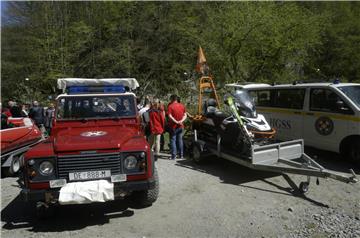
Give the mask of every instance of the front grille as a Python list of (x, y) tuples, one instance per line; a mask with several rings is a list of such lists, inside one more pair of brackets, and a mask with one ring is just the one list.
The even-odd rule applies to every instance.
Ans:
[(58, 156), (57, 161), (57, 166), (58, 170), (57, 170), (59, 178), (69, 179), (69, 172), (80, 172), (102, 170), (111, 170), (111, 174), (121, 174), (121, 159), (119, 153), (105, 153), (103, 154), (88, 154), (74, 155)]

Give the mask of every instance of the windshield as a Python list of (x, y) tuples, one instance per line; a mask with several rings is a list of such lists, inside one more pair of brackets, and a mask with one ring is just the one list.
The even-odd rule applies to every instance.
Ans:
[(58, 102), (57, 119), (80, 119), (103, 118), (110, 118), (127, 117), (131, 117), (136, 115), (135, 104), (135, 99), (133, 95), (121, 95), (112, 96), (107, 95), (105, 96), (83, 96), (65, 97), (59, 98)]
[(252, 99), (249, 95), (247, 91), (243, 90), (236, 90), (235, 94), (233, 95), (234, 97), (234, 101), (240, 115), (251, 118), (253, 118), (257, 116), (256, 113), (255, 105)]
[(340, 90), (348, 97), (360, 108), (360, 85), (358, 86), (349, 86), (339, 87)]

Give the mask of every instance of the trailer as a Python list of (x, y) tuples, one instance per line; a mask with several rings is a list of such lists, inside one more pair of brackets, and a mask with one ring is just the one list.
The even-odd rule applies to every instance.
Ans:
[(310, 177), (325, 178), (330, 178), (347, 183), (355, 183), (358, 181), (356, 175), (352, 169), (349, 171), (351, 175), (345, 175), (326, 169), (312, 159), (304, 153), (304, 143), (302, 139), (276, 143), (265, 145), (256, 145), (252, 146), (250, 157), (243, 157), (227, 150), (223, 150), (221, 146), (221, 136), (217, 136), (217, 141), (216, 145), (197, 138), (198, 132), (194, 129), (193, 134), (192, 158), (195, 162), (199, 163), (203, 162), (206, 157), (210, 155), (215, 155), (220, 158), (222, 158), (252, 169), (271, 172), (296, 174), (303, 175), (307, 177), (306, 181), (301, 182), (298, 187), (301, 193), (305, 193), (308, 191), (310, 183)]
[[(305, 193), (309, 190), (310, 177), (330, 178), (347, 183), (357, 183), (356, 175), (351, 168), (350, 175), (345, 175), (326, 169), (312, 159), (304, 153), (304, 141), (301, 139), (282, 142), (275, 141), (276, 130), (269, 125), (263, 115), (257, 113), (254, 102), (245, 90), (240, 90), (225, 97), (224, 104), (228, 107), (223, 111), (220, 106), (220, 102), (213, 79), (209, 71), (204, 54), (200, 47), (199, 52), (197, 69), (208, 69), (198, 71), (203, 75), (200, 77), (198, 87), (199, 91), (198, 110), (196, 115), (190, 117), (192, 123), (190, 131), (190, 153), (194, 161), (199, 163), (208, 155), (214, 155), (252, 169), (272, 172), (297, 174), (306, 176), (307, 180), (300, 183), (299, 188), (300, 192)], [(206, 98), (206, 93), (210, 94)]]

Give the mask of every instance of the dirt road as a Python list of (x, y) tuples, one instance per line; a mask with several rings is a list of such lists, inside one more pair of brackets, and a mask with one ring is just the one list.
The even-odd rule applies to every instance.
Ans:
[[(320, 187), (312, 180), (309, 193), (304, 197), (297, 192), (296, 186), (306, 178), (300, 176), (285, 176), (277, 174), (260, 172), (248, 169), (226, 161), (213, 158), (204, 165), (199, 166), (188, 160), (178, 161), (158, 160), (157, 164), (160, 178), (160, 195), (158, 201), (148, 208), (140, 209), (133, 208), (128, 201), (123, 201), (106, 204), (76, 205), (60, 207), (57, 211), (57, 215), (51, 219), (37, 221), (33, 208), (21, 202), (18, 195), (20, 190), (15, 178), (8, 178), (2, 179), (1, 198), (2, 237), (79, 237), (83, 238), (92, 237), (330, 237), (360, 237), (360, 184), (346, 184), (331, 180), (320, 179)], [(353, 165), (340, 161), (333, 153), (318, 155), (317, 160), (328, 168), (344, 172)], [(312, 155), (317, 154), (310, 151)]]

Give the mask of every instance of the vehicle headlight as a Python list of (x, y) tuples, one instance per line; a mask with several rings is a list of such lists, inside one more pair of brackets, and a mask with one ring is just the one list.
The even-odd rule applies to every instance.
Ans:
[(48, 161), (44, 161), (40, 164), (39, 169), (40, 173), (45, 176), (48, 176), (52, 174), (54, 170), (54, 167), (52, 163)]
[(127, 170), (131, 170), (136, 168), (137, 162), (137, 158), (135, 157), (136, 156), (130, 155), (126, 157), (124, 161), (124, 165)]

